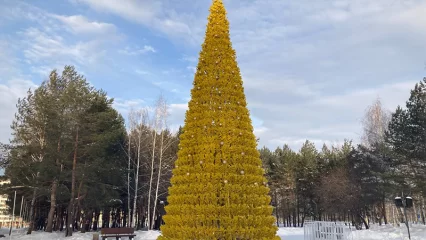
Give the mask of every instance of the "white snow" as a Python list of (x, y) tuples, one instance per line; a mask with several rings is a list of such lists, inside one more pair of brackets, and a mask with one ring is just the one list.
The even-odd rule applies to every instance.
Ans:
[[(369, 230), (364, 230), (354, 231), (349, 240), (408, 240), (408, 234), (405, 225), (402, 224), (401, 227), (393, 227), (392, 225), (380, 226), (375, 225)], [(93, 232), (83, 233), (75, 232), (72, 237), (66, 238), (64, 236), (64, 232), (47, 233), (40, 231), (35, 231), (30, 235), (26, 235), (26, 229), (14, 229), (11, 239), (18, 240), (89, 240), (93, 239)], [(284, 240), (304, 240), (303, 233), (303, 228), (279, 228), (278, 235)], [(410, 229), (411, 231), (411, 240), (426, 240), (426, 226), (413, 224)], [(160, 232), (154, 231), (138, 231), (135, 240), (155, 240), (160, 234)], [(10, 238), (8, 237), (9, 229), (1, 228), (0, 232), (6, 236), (5, 240)]]
[[(391, 225), (381, 226), (373, 225), (370, 230), (363, 230), (353, 231), (349, 239), (347, 240), (408, 240), (408, 235), (407, 230), (404, 224), (399, 227), (394, 227)], [(278, 235), (284, 240), (304, 240), (303, 232), (303, 228), (279, 228)], [(426, 240), (426, 226), (414, 224), (410, 226), (411, 240)]]
[(304, 240), (304, 235), (303, 237), (304, 232), (303, 228), (279, 228), (278, 232), (278, 236), (282, 237), (281, 238), (281, 239), (288, 240)]
[[(407, 229), (403, 223), (400, 227), (394, 227), (391, 225), (381, 226), (373, 225), (370, 230), (355, 231), (353, 235), (353, 240), (409, 240), (408, 236)], [(410, 226), (411, 240), (426, 240), (426, 226), (414, 224)]]
[[(31, 235), (26, 235), (26, 229), (13, 229), (12, 235), (10, 239), (17, 240), (92, 240), (94, 232), (82, 233), (78, 232), (74, 232), (72, 237), (64, 237), (64, 231), (58, 232), (49, 233), (41, 231), (33, 231)], [(157, 231), (137, 231), (135, 240), (156, 240), (160, 233)], [(5, 240), (9, 240), (9, 229), (1, 228), (0, 233), (6, 236)], [(109, 238), (109, 240), (115, 240), (115, 238)], [(126, 237), (122, 240), (127, 239)]]

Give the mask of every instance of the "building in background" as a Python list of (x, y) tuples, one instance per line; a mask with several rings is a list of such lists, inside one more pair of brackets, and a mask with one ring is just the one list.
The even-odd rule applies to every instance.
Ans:
[[(25, 224), (20, 216), (15, 216), (14, 222), (13, 217), (10, 213), (8, 204), (7, 203), (9, 196), (7, 195), (0, 195), (0, 228), (3, 227), (9, 228), (11, 223), (13, 222), (13, 226), (11, 227), (18, 228), (19, 228), (23, 226), (26, 226), (26, 222)], [(1, 179), (0, 181), (0, 185), (9, 184), (10, 184), (10, 181), (6, 179)], [(16, 208), (19, 209), (21, 201), (18, 201), (18, 198), (16, 201)]]

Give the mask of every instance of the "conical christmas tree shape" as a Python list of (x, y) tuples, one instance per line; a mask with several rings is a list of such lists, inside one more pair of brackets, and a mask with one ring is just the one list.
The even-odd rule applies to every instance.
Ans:
[(247, 106), (242, 80), (236, 59), (236, 54), (231, 45), (229, 33), (229, 24), (224, 6), (221, 0), (214, 0), (210, 10), (205, 40), (201, 50), (190, 101), (180, 142), (178, 156), (171, 180), (172, 185), (169, 189), (168, 205), (166, 206), (165, 225), (161, 227), (162, 235), (159, 239), (180, 239), (185, 240), (200, 239), (277, 239), (276, 234), (275, 219), (272, 215), (272, 208), (270, 204), (269, 190), (260, 158)]

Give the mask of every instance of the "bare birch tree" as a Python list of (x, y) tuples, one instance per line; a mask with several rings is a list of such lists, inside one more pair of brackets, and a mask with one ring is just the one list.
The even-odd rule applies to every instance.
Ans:
[(164, 153), (172, 144), (175, 139), (173, 138), (168, 137), (165, 143), (165, 133), (167, 133), (167, 131), (168, 106), (166, 100), (162, 97), (160, 97), (157, 104), (157, 109), (156, 114), (158, 115), (159, 121), (160, 122), (158, 126), (160, 131), (161, 131), (161, 135), (159, 151), (159, 157), (158, 170), (156, 188), (155, 194), (153, 211), (151, 224), (150, 227), (152, 230), (154, 227), (155, 219), (156, 215), (156, 211), (158, 199), (158, 193), (159, 189), (162, 170), (162, 166)]
[(127, 226), (130, 227), (131, 227), (131, 205), (130, 184), (130, 180), (131, 162), (131, 133), (129, 130), (128, 135), (128, 153), (127, 151), (128, 157), (127, 182), (127, 191), (128, 209), (128, 219)]
[[(130, 162), (134, 162), (134, 167), (135, 177), (133, 186), (135, 195), (133, 203), (133, 226), (137, 225), (136, 218), (141, 223), (147, 224), (148, 229), (153, 229), (156, 217), (157, 205), (161, 190), (167, 187), (168, 181), (162, 181), (167, 174), (169, 162), (172, 158), (169, 153), (164, 153), (172, 146), (176, 139), (167, 128), (168, 105), (162, 95), (160, 96), (152, 109), (148, 107), (138, 111), (132, 111), (129, 117), (129, 122), (130, 129), (129, 138), (131, 142), (131, 147), (128, 151), (132, 154)], [(143, 214), (138, 219), (134, 214)], [(132, 180), (128, 179), (129, 183)]]
[(148, 228), (151, 229), (151, 221), (150, 214), (152, 185), (154, 172), (155, 152), (156, 144), (157, 132), (161, 126), (162, 119), (161, 112), (161, 108), (164, 101), (163, 97), (161, 95), (157, 101), (154, 111), (155, 111), (154, 116), (152, 120), (153, 121), (152, 134), (153, 134), (152, 141), (152, 150), (151, 159), (150, 178), (148, 195), (147, 212)]
[(362, 140), (363, 145), (370, 147), (375, 144), (383, 142), (385, 137), (385, 133), (388, 127), (389, 122), (391, 117), (390, 112), (383, 107), (379, 97), (372, 103), (372, 105), (367, 108), (363, 119), (362, 120), (363, 129)]
[[(363, 127), (362, 144), (368, 148), (375, 148), (383, 145), (385, 138), (386, 131), (388, 130), (388, 126), (391, 119), (391, 113), (384, 108), (379, 97), (366, 110), (362, 123)], [(381, 190), (382, 199), (378, 207), (379, 216), (378, 217), (380, 220), (382, 216), (385, 223), (387, 225), (386, 202), (386, 192)]]
[(141, 109), (137, 111), (131, 111), (129, 115), (129, 126), (130, 126), (129, 143), (130, 145), (132, 140), (130, 136), (134, 133), (134, 138), (136, 149), (136, 156), (135, 163), (136, 161), (135, 170), (135, 180), (133, 209), (132, 214), (132, 221), (131, 225), (133, 228), (136, 227), (136, 216), (137, 206), (139, 183), (139, 174), (141, 158), (142, 150), (142, 144), (143, 140), (146, 135), (146, 131), (145, 127), (147, 123), (148, 113), (147, 109)]

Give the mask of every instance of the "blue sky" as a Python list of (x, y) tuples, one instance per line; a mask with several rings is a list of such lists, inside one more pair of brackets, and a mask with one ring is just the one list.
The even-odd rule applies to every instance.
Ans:
[[(256, 134), (260, 139), (260, 144), (273, 148), (287, 144), (298, 149), (306, 139), (312, 140), (320, 147), (322, 143), (339, 144), (346, 138), (359, 142), (361, 130), (360, 122), (365, 108), (379, 96), (386, 108), (393, 111), (398, 104), (403, 105), (408, 97), (410, 89), (425, 76), (426, 50), (426, 2), (421, 0), (297, 0), (243, 0), (237, 1), (225, 0), (231, 27), (231, 39), (236, 50)], [(17, 98), (24, 96), (27, 88), (37, 86), (53, 68), (61, 69), (66, 64), (74, 65), (95, 87), (103, 89), (116, 100), (115, 106), (125, 117), (131, 107), (137, 108), (149, 105), (162, 93), (170, 105), (170, 127), (175, 128), (183, 122), (194, 72), (206, 25), (210, 0), (34, 0), (30, 1), (0, 0), (0, 141), (5, 142), (10, 136), (10, 124), (13, 118)]]

